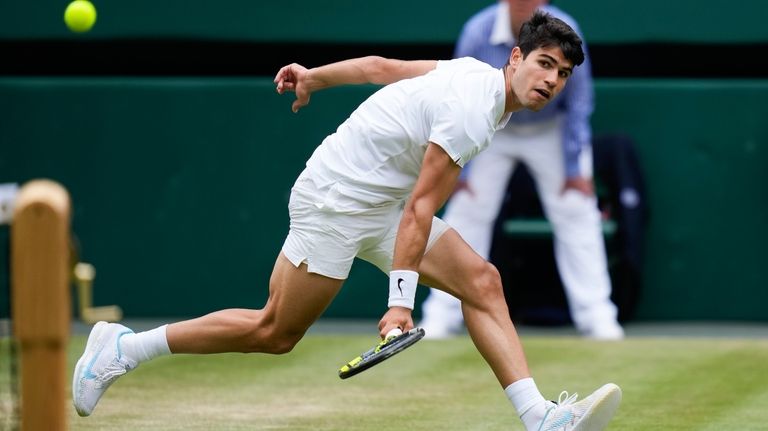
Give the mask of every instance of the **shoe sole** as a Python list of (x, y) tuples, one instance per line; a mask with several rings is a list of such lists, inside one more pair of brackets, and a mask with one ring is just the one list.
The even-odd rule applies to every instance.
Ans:
[(622, 398), (621, 388), (614, 384), (610, 383), (603, 386), (600, 390), (605, 392), (597, 398), (592, 405), (589, 412), (583, 416), (581, 420), (574, 426), (573, 431), (600, 431), (605, 429), (617, 410)]
[(93, 349), (99, 344), (101, 336), (108, 323), (103, 321), (97, 323), (93, 328), (88, 338), (84, 352), (77, 363), (73, 374), (72, 393), (74, 406), (78, 414), (82, 417), (89, 416), (91, 412), (87, 412), (79, 408), (77, 401), (79, 399), (78, 394), (79, 383), (83, 377), (84, 369), (90, 361), (92, 357), (98, 349)]

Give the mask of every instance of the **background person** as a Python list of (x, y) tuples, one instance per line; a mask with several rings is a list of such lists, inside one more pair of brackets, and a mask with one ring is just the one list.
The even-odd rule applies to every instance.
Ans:
[[(585, 54), (585, 62), (575, 70), (563, 92), (542, 110), (521, 112), (514, 115), (503, 130), (497, 131), (490, 149), (473, 160), (446, 209), (444, 219), (486, 260), (490, 253), (494, 224), (503, 202), (507, 185), (517, 163), (524, 162), (534, 178), (544, 211), (554, 230), (555, 258), (568, 301), (571, 316), (577, 328), (584, 336), (597, 339), (614, 340), (623, 338), (624, 332), (617, 319), (617, 307), (610, 301), (611, 286), (599, 212), (592, 179), (591, 129), (589, 122), (593, 107), (593, 88), (589, 61)], [(507, 60), (509, 50), (516, 44), (521, 26), (539, 9), (563, 20), (578, 32), (578, 26), (570, 16), (543, 0), (503, 0), (482, 10), (467, 21), (456, 46), (455, 58), (470, 56), (500, 68)], [(460, 332), (463, 320), (460, 302), (446, 293), (432, 289), (423, 306), (423, 319), (420, 324), (429, 338), (444, 338)]]

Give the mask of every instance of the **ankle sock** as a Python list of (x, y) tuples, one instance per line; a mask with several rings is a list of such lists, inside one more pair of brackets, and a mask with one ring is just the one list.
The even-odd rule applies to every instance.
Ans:
[(527, 429), (534, 429), (540, 422), (546, 412), (547, 402), (541, 394), (532, 378), (525, 378), (515, 382), (504, 389), (505, 393), (514, 406), (517, 412)]
[(123, 354), (129, 359), (134, 361), (138, 364), (160, 356), (171, 354), (167, 341), (166, 334), (166, 329), (168, 325), (164, 325), (151, 330), (133, 334), (127, 334), (123, 336), (120, 341), (120, 345)]

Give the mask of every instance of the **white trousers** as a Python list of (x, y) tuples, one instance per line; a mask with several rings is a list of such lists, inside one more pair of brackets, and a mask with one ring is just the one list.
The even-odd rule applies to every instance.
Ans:
[[(600, 215), (595, 198), (574, 190), (562, 192), (565, 176), (560, 120), (554, 120), (543, 124), (521, 126), (512, 124), (496, 133), (490, 147), (474, 158), (470, 165), (467, 180), (471, 192), (465, 189), (457, 192), (449, 202), (443, 219), (459, 233), (479, 255), (487, 259), (490, 252), (494, 224), (504, 199), (506, 187), (518, 161), (524, 162), (528, 167), (536, 184), (545, 214), (553, 227), (555, 257), (573, 320), (580, 331), (587, 332), (594, 326), (607, 321), (616, 322), (617, 309), (610, 299), (611, 288), (607, 265)], [(423, 305), (424, 320), (436, 319), (455, 325), (463, 320), (459, 301), (450, 295), (433, 288)], [(591, 148), (582, 149), (580, 164), (582, 176), (592, 177), (592, 159)]]

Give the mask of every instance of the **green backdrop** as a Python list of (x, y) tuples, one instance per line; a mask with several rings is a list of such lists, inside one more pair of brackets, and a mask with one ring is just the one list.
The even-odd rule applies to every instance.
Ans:
[[(215, 2), (199, 0), (142, 0), (120, 1), (92, 0), (99, 13), (98, 21), (92, 32), (86, 35), (74, 35), (67, 30), (62, 21), (63, 11), (70, 0), (0, 0), (0, 39), (79, 38), (107, 39), (112, 38), (179, 38), (258, 41), (299, 41), (369, 43), (385, 42), (424, 43), (453, 43), (466, 19), (482, 7), (492, 4), (492, 0), (392, 0), (385, 2), (361, 2), (357, 0), (220, 0)], [(606, 0), (553, 0), (555, 4), (572, 14), (578, 21), (588, 41), (592, 44), (655, 41), (724, 42), (768, 42), (768, 27), (764, 24), (768, 8), (763, 0), (743, 0), (725, 7), (722, 2), (694, 0), (667, 1), (663, 0), (628, 1)]]
[[(0, 76), (0, 182), (21, 182), (42, 176), (61, 181), (74, 198), (74, 226), (82, 245), (84, 259), (96, 264), (95, 304), (119, 303), (130, 317), (191, 316), (228, 306), (258, 307), (265, 301), (269, 273), (288, 227), (286, 205), (291, 185), (312, 149), (375, 88), (366, 86), (335, 89), (313, 96), (313, 105), (297, 115), (290, 113), (290, 98), (276, 95), (269, 78), (161, 78), (101, 77), (81, 78)], [(647, 238), (645, 280), (638, 317), (648, 319), (766, 319), (768, 267), (763, 249), (768, 240), (767, 148), (768, 80), (600, 80), (596, 81), (597, 109), (593, 118), (595, 133), (624, 132), (636, 139), (648, 186), (652, 215)], [(182, 39), (257, 42), (325, 42), (371, 46), (381, 43), (423, 43), (452, 44), (466, 18), (491, 0), (361, 2), (349, 0), (320, 1), (180, 0), (94, 1), (100, 16), (92, 32), (80, 36), (66, 31), (61, 16), (69, 0), (0, 1), (0, 46), (36, 40), (139, 40)], [(669, 1), (557, 0), (553, 3), (570, 12), (579, 22), (590, 44), (617, 44), (651, 42), (766, 44), (768, 37), (763, 0), (745, 0), (725, 9), (720, 2), (691, 0)], [(363, 262), (354, 267), (351, 280), (327, 314), (336, 317), (374, 317), (385, 310), (385, 277)], [(728, 58), (727, 51), (716, 53), (738, 66), (738, 59)]]
[[(225, 307), (257, 307), (266, 299), (268, 275), (288, 227), (286, 204), (292, 183), (312, 149), (376, 87), (367, 86), (338, 88), (314, 95), (310, 106), (295, 115), (290, 110), (291, 97), (277, 95), (269, 79), (117, 78), (0, 78), (0, 183), (46, 177), (63, 182), (74, 199), (74, 226), (82, 245), (84, 259), (96, 264), (95, 304), (121, 304), (128, 317), (190, 316)], [(598, 80), (595, 133), (623, 131), (636, 139), (649, 190), (652, 217), (648, 230), (645, 281), (638, 317), (642, 319), (768, 319), (764, 304), (768, 302), (766, 254), (768, 209), (768, 127), (765, 122), (768, 81)], [(374, 317), (385, 310), (386, 278), (366, 263), (357, 263), (352, 278), (326, 315), (337, 317)]]

